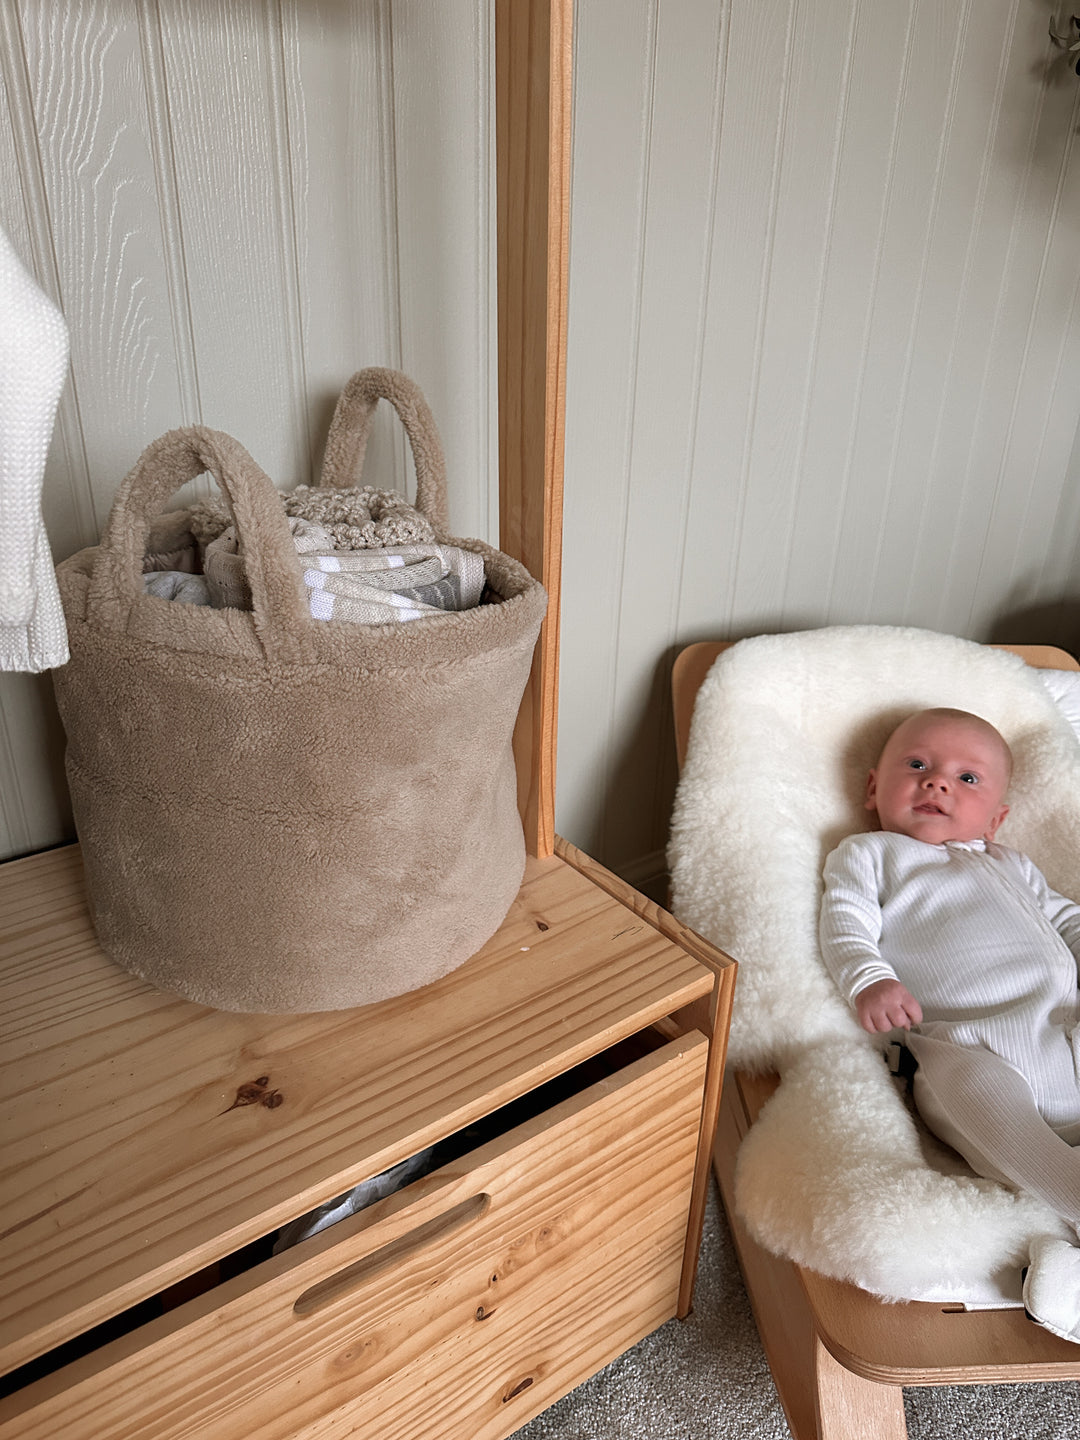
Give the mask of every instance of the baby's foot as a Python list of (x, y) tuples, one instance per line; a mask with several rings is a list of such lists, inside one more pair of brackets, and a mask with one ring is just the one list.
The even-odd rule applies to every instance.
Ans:
[(1042, 1235), (1031, 1242), (1030, 1263), (1024, 1274), (1023, 1289), (1024, 1306), (1029, 1316), (1044, 1328), (1063, 1339), (1080, 1344), (1080, 1248), (1062, 1239)]

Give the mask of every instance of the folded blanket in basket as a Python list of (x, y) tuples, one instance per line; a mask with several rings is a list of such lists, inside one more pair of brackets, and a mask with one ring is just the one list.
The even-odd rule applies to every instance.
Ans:
[(206, 580), (204, 576), (171, 569), (143, 573), (144, 592), (168, 600), (197, 605), (210, 606), (212, 602)]
[(407, 620), (440, 610), (465, 610), (479, 604), (485, 581), (483, 561), (479, 555), (456, 546), (418, 545), (387, 548), (383, 550), (345, 551), (302, 556), (312, 618), (342, 620), (367, 624)]
[[(413, 619), (440, 610), (465, 610), (479, 604), (485, 582), (484, 562), (479, 554), (458, 546), (429, 543), (398, 544), (378, 549), (336, 549), (326, 527), (294, 516), (288, 522), (301, 562), (312, 618), (374, 624)], [(217, 608), (251, 609), (251, 596), (234, 527), (230, 527), (205, 547), (204, 566), (212, 604)]]

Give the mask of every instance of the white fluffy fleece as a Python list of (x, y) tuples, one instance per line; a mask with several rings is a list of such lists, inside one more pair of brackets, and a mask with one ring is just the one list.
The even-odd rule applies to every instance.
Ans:
[(675, 808), (669, 853), (675, 914), (739, 961), (729, 1058), (743, 1068), (780, 1071), (782, 1083), (739, 1152), (736, 1203), (758, 1241), (808, 1266), (894, 1299), (1015, 1300), (1031, 1235), (1066, 1231), (1039, 1201), (978, 1178), (915, 1125), (870, 1038), (863, 1033), (821, 964), (816, 937), (823, 859), (845, 835), (872, 827), (863, 805), (866, 777), (890, 731), (908, 712), (931, 706), (951, 706), (979, 713), (1001, 730), (1016, 760), (1008, 817), (997, 838), (1030, 854), (1060, 892), (1080, 897), (1080, 748), (1073, 730), (1037, 674), (1016, 657), (963, 640), (909, 628), (858, 626), (748, 639), (721, 654), (700, 690)]

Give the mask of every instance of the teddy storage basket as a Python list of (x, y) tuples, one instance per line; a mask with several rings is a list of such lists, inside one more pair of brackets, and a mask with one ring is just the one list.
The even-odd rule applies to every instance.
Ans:
[[(118, 492), (101, 542), (59, 565), (58, 578), (70, 635), (71, 661), (54, 675), (67, 740), (67, 769), (94, 923), (101, 946), (118, 964), (163, 988), (219, 1009), (253, 1012), (324, 1011), (375, 1002), (436, 980), (473, 955), (498, 928), (520, 886), (525, 857), (510, 739), (547, 600), (543, 589), (518, 562), (479, 541), (446, 539), (445, 476), (438, 433), (420, 391), (398, 372), (372, 368), (355, 374), (341, 395), (330, 431), (320, 489), (354, 487), (377, 399), (390, 399), (408, 433), (417, 472), (417, 505), (439, 539), (483, 557), (484, 601), (474, 608), (378, 625), (314, 619), (281, 496), (242, 446), (225, 434), (197, 426), (171, 432), (147, 447)], [(169, 495), (203, 471), (212, 474), (229, 502), (251, 608), (212, 608), (144, 594), (143, 573), (153, 518)], [(186, 512), (172, 512), (167, 525), (174, 543)]]

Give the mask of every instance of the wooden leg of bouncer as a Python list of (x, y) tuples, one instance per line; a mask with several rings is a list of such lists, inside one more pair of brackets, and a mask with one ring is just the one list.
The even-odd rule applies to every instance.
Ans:
[(815, 1397), (818, 1440), (882, 1440), (906, 1440), (907, 1432), (902, 1388), (865, 1379), (842, 1366), (815, 1335), (814, 1348)]
[(713, 1168), (718, 1181), (730, 1232), (762, 1345), (793, 1440), (818, 1440), (813, 1395), (814, 1350), (815, 1334), (807, 1298), (794, 1267), (789, 1262), (769, 1253), (752, 1239), (738, 1215), (733, 1204), (734, 1162), (738, 1145), (748, 1126), (736, 1077), (729, 1073), (724, 1085), (713, 1156)]
[(749, 1235), (733, 1204), (735, 1154), (751, 1120), (748, 1107), (756, 1111), (760, 1097), (773, 1089), (776, 1080), (752, 1079), (732, 1071), (725, 1081), (712, 1161), (762, 1345), (794, 1440), (904, 1440), (906, 1429), (901, 1387), (864, 1379), (842, 1366), (822, 1344), (815, 1324), (812, 1300), (807, 1294), (802, 1274), (792, 1263), (766, 1251)]

